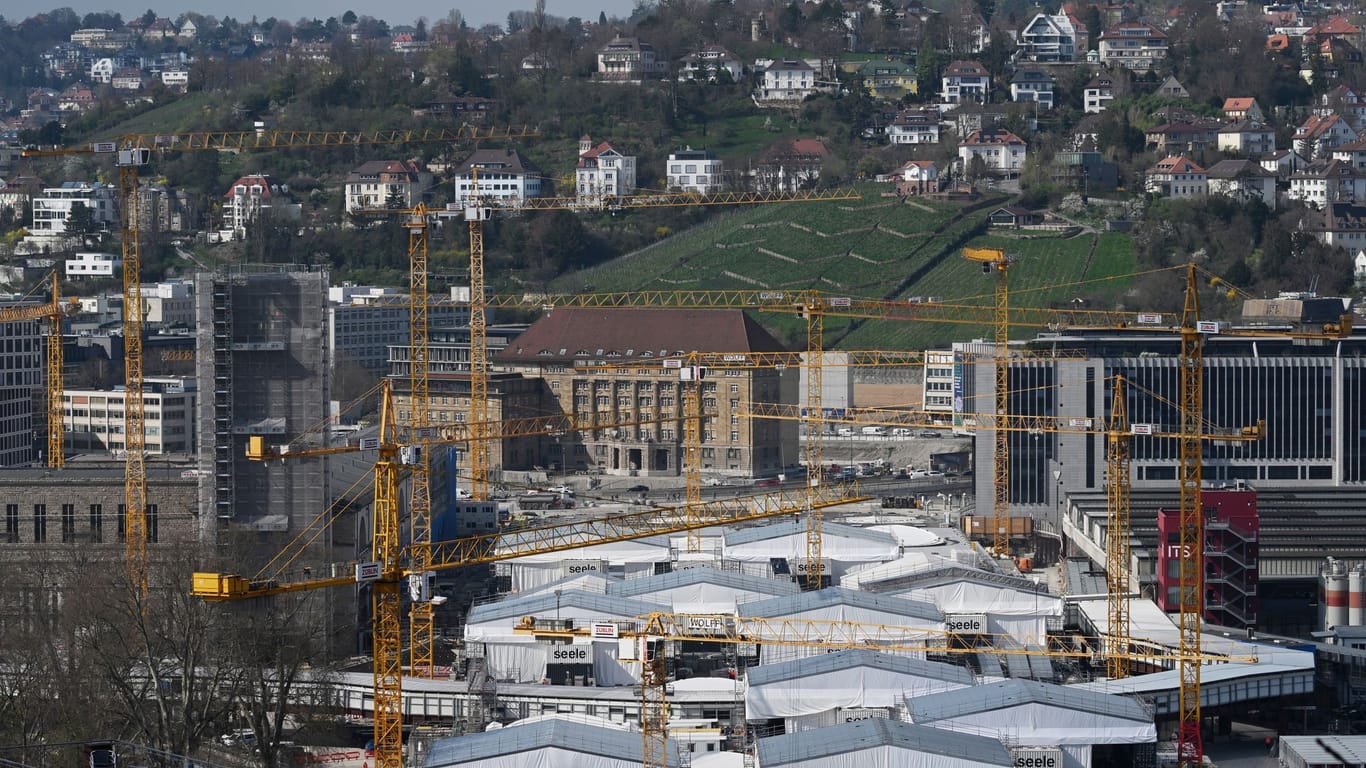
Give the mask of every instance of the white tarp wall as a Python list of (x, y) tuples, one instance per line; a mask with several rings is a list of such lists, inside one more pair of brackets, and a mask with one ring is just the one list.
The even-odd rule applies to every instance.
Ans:
[(484, 642), (484, 653), (490, 676), (496, 680), (530, 684), (537, 684), (547, 679), (547, 663), (572, 663), (557, 662), (552, 658), (554, 651), (580, 650), (584, 652), (584, 663), (591, 663), (596, 686), (622, 686), (640, 684), (641, 665), (638, 661), (622, 660), (618, 642), (614, 640), (593, 641), (587, 638), (579, 638), (571, 645), (542, 643), (528, 636), (507, 638)]
[(1044, 591), (1023, 591), (1012, 587), (971, 581), (958, 581), (933, 586), (888, 593), (907, 598), (931, 602), (946, 614), (986, 614), (988, 618), (987, 632), (1006, 635), (1025, 645), (1044, 645), (1047, 617), (1060, 617), (1063, 612), (1063, 600)]
[(981, 768), (981, 764), (973, 760), (961, 759), (939, 754), (920, 752), (897, 746), (877, 746), (853, 751), (839, 755), (828, 755), (800, 762), (801, 768)]
[(564, 563), (568, 561), (604, 562), (609, 570), (623, 572), (626, 578), (654, 573), (655, 562), (670, 562), (670, 552), (666, 542), (653, 540), (638, 540), (600, 544), (564, 551), (527, 555), (507, 562), (513, 592), (532, 590), (573, 574), (566, 571)]
[[(945, 629), (945, 622), (845, 604), (837, 603), (767, 618), (778, 619), (844, 621), (895, 626), (900, 630), (924, 630), (925, 638), (942, 637)], [(790, 645), (764, 644), (761, 639), (773, 636), (759, 624), (750, 625), (741, 622), (746, 635), (759, 641), (761, 663), (767, 664), (819, 655), (829, 652), (825, 648)], [(924, 659), (924, 651), (884, 651), (892, 655)], [(741, 604), (736, 608), (738, 616), (747, 616), (745, 604)], [(875, 645), (868, 645), (870, 649), (879, 650)], [(778, 622), (769, 622), (771, 626)]]
[(788, 718), (813, 715), (838, 708), (896, 708), (906, 698), (962, 688), (963, 684), (868, 667), (836, 669), (826, 673), (746, 686), (745, 698), (746, 716), (751, 719)]
[(1099, 712), (1087, 712), (1032, 702), (1017, 706), (992, 709), (926, 722), (930, 726), (959, 732), (1003, 738), (1017, 746), (1086, 746), (1089, 756), (1089, 747), (1098, 744), (1128, 744), (1151, 743), (1156, 741), (1156, 726), (1150, 722), (1140, 722)]
[(636, 595), (631, 598), (671, 606), (675, 613), (725, 614), (736, 615), (738, 603), (771, 598), (775, 595), (716, 584), (696, 583)]
[(898, 719), (895, 708), (836, 708), (819, 713), (800, 717), (784, 718), (785, 733), (795, 733), (799, 731), (811, 730), (843, 723), (875, 718), (892, 719)]

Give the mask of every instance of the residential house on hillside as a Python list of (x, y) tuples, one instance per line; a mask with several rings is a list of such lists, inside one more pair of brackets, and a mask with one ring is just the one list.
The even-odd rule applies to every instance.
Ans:
[(1218, 148), (1219, 131), (1223, 126), (1218, 120), (1202, 119), (1192, 123), (1165, 123), (1145, 132), (1145, 143), (1161, 154), (1200, 154)]
[(40, 195), (32, 198), (31, 207), (32, 222), (29, 230), (33, 235), (67, 236), (66, 224), (73, 208), (79, 205), (90, 211), (95, 224), (104, 227), (117, 226), (119, 219), (118, 192), (111, 184), (79, 181), (75, 182), (64, 182), (60, 187), (44, 189)]
[(517, 151), (506, 149), (480, 149), (473, 152), (455, 171), (453, 205), (460, 206), (476, 198), (494, 198), (514, 205), (518, 202), (545, 194), (541, 170)]
[(618, 36), (599, 49), (597, 55), (597, 79), (610, 82), (639, 82), (649, 79), (656, 79), (666, 72), (666, 63), (657, 59), (656, 51), (652, 45), (641, 41), (637, 38)]
[(457, 123), (470, 123), (475, 124), (488, 122), (496, 107), (496, 100), (484, 97), (463, 95), (445, 97), (429, 102), (426, 106), (426, 113), (433, 117), (448, 119)]
[(718, 193), (724, 189), (723, 164), (713, 153), (707, 150), (695, 150), (689, 147), (670, 153), (666, 166), (667, 188), (703, 194)]
[(222, 230), (234, 239), (244, 239), (248, 226), (265, 214), (297, 221), (301, 213), (301, 206), (289, 200), (288, 188), (275, 182), (267, 174), (254, 174), (237, 178), (223, 196), (222, 211), (223, 222)]
[(1010, 131), (1003, 128), (992, 128), (975, 131), (966, 138), (959, 147), (959, 157), (966, 171), (974, 158), (981, 158), (986, 168), (994, 172), (1009, 175), (1017, 173), (1022, 169), (1027, 155), (1027, 146), (1024, 140)]
[(605, 140), (595, 145), (586, 133), (579, 141), (579, 156), (575, 171), (575, 195), (579, 202), (599, 203), (606, 198), (628, 195), (636, 190), (636, 157), (625, 154)]
[(1346, 42), (1359, 50), (1366, 47), (1366, 33), (1361, 26), (1349, 21), (1345, 16), (1337, 15), (1331, 17), (1312, 26), (1303, 36), (1306, 46), (1338, 40)]
[(1312, 235), (1320, 242), (1329, 246), (1339, 246), (1349, 249), (1360, 249), (1366, 246), (1366, 206), (1351, 202), (1330, 203), (1320, 212), (1305, 216), (1300, 225), (1300, 229)]
[(720, 45), (707, 45), (699, 50), (684, 56), (680, 63), (678, 81), (718, 82), (728, 78), (730, 82), (739, 82), (744, 74), (744, 64), (739, 58)]
[(1168, 40), (1165, 34), (1152, 25), (1140, 22), (1126, 22), (1109, 27), (1100, 35), (1098, 46), (1099, 59), (1102, 64), (1122, 66), (1127, 69), (1142, 72), (1157, 68), (1165, 62), (1168, 56)]
[(1317, 160), (1290, 175), (1289, 198), (1320, 209), (1333, 202), (1366, 200), (1366, 172), (1359, 171), (1348, 163), (1337, 160)]
[(1266, 118), (1255, 98), (1248, 97), (1244, 98), (1226, 98), (1222, 109), (1224, 118), (1231, 121), (1248, 120), (1257, 123), (1264, 123)]
[(1168, 76), (1158, 87), (1156, 94), (1164, 98), (1177, 99), (1190, 99), (1189, 91), (1173, 76)]
[(1036, 69), (1019, 69), (1012, 78), (1010, 86), (1012, 102), (1032, 102), (1042, 109), (1052, 109), (1054, 104), (1054, 78), (1045, 71)]
[(1366, 125), (1366, 89), (1355, 89), (1345, 85), (1338, 85), (1319, 97), (1319, 101), (1314, 108), (1314, 113), (1323, 116), (1338, 114), (1348, 121), (1351, 126), (1360, 133)]
[(1366, 138), (1360, 138), (1356, 141), (1333, 148), (1332, 158), (1344, 163), (1357, 170), (1366, 170)]
[(1312, 84), (1316, 78), (1332, 81), (1344, 78), (1355, 79), (1355, 75), (1361, 71), (1363, 64), (1362, 50), (1346, 39), (1330, 38), (1317, 44), (1316, 55), (1308, 55), (1303, 59), (1300, 74), (1308, 82)]
[(885, 130), (890, 144), (937, 144), (940, 140), (940, 118), (936, 109), (912, 109), (899, 112)]
[(1023, 61), (1059, 63), (1075, 61), (1078, 49), (1078, 39), (1082, 40), (1081, 49), (1085, 49), (1085, 31), (1079, 33), (1076, 25), (1072, 18), (1061, 12), (1055, 15), (1041, 13), (1034, 16), (1019, 33), (1016, 59)]
[(1263, 168), (1274, 173), (1280, 181), (1286, 181), (1291, 174), (1308, 164), (1306, 160), (1292, 149), (1279, 149), (1261, 158), (1260, 163)]
[(1094, 114), (1103, 112), (1116, 95), (1114, 79), (1107, 75), (1098, 75), (1084, 86), (1083, 97), (1083, 112), (1089, 114)]
[(764, 192), (791, 191), (812, 187), (819, 179), (829, 150), (821, 140), (812, 138), (781, 139), (763, 152), (754, 168), (754, 190)]
[(1300, 155), (1309, 160), (1322, 159), (1330, 156), (1333, 148), (1356, 141), (1359, 137), (1357, 132), (1343, 118), (1336, 114), (1328, 115), (1311, 115), (1297, 130), (1293, 138), (1293, 146)]
[(115, 72), (110, 81), (111, 87), (116, 90), (137, 91), (142, 89), (146, 80), (144, 73), (135, 67), (126, 67)]
[(872, 97), (892, 101), (898, 100), (905, 96), (918, 93), (918, 79), (915, 67), (900, 59), (889, 57), (885, 59), (874, 59), (864, 62), (854, 71), (862, 77), (864, 90)]
[(801, 59), (791, 60), (774, 61), (763, 68), (761, 79), (756, 90), (755, 97), (760, 102), (787, 102), (800, 101), (822, 89), (818, 82), (818, 61), (815, 65)]
[(1273, 210), (1276, 206), (1276, 175), (1261, 167), (1258, 163), (1248, 159), (1225, 159), (1214, 164), (1207, 171), (1208, 192), (1212, 195), (1221, 195), (1242, 202), (1257, 200)]
[(344, 206), (345, 212), (350, 214), (362, 209), (393, 208), (410, 209), (423, 200), (426, 192), (433, 182), (433, 176), (415, 161), (383, 160), (367, 161), (349, 173), (344, 184), (345, 201)]
[(895, 173), (896, 186), (899, 193), (905, 195), (920, 195), (938, 192), (940, 188), (940, 182), (938, 168), (935, 162), (931, 160), (910, 160), (901, 166)]
[(1149, 193), (1166, 198), (1179, 199), (1204, 198), (1208, 192), (1208, 178), (1205, 169), (1183, 156), (1166, 157), (1145, 172), (1145, 190)]
[(953, 61), (943, 70), (940, 98), (944, 103), (955, 104), (987, 101), (990, 93), (990, 77), (985, 67), (975, 61)]
[(1218, 129), (1217, 146), (1220, 151), (1252, 157), (1259, 157), (1276, 151), (1276, 142), (1275, 131), (1267, 125), (1249, 118), (1241, 118)]

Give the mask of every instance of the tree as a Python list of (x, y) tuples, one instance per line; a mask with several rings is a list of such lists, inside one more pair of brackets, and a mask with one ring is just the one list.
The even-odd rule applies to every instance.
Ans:
[(94, 211), (81, 202), (77, 201), (72, 203), (70, 210), (65, 221), (65, 228), (68, 235), (75, 237), (85, 238), (98, 232), (99, 226), (94, 217)]
[(341, 16), (341, 24), (348, 26), (354, 26), (357, 22), (357, 14), (352, 10), (348, 10)]

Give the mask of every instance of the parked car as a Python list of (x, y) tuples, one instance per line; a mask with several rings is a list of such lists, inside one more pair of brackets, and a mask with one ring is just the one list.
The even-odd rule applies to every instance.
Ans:
[(573, 489), (566, 485), (555, 485), (547, 488), (546, 491), (552, 493), (568, 494), (571, 495), (575, 492)]
[(642, 484), (638, 484), (632, 486), (627, 489), (628, 492), (633, 493), (648, 493), (650, 489), (648, 486)]
[(770, 487), (779, 485), (779, 480), (775, 477), (771, 478), (767, 478), (761, 479), (756, 482), (756, 486), (761, 487)]

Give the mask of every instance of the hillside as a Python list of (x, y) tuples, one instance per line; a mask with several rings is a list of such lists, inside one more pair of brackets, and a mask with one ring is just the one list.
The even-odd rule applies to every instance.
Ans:
[[(559, 277), (550, 287), (557, 292), (609, 292), (645, 289), (674, 290), (741, 288), (784, 290), (813, 288), (832, 293), (881, 298), (938, 297), (947, 302), (981, 304), (988, 315), (992, 281), (958, 255), (964, 246), (1001, 247), (1021, 256), (1010, 278), (1017, 305), (1041, 306), (1063, 304), (1079, 297), (1112, 301), (1129, 283), (1124, 279), (1090, 283), (1134, 272), (1132, 242), (1123, 235), (1071, 231), (1016, 237), (986, 232), (986, 216), (1005, 201), (997, 197), (967, 204), (881, 196), (886, 185), (861, 185), (862, 200), (763, 206), (733, 211), (621, 258)], [(850, 323), (831, 318), (826, 325), (827, 346), (848, 349), (878, 347), (908, 350), (987, 333), (986, 326), (931, 324)], [(801, 322), (793, 318), (766, 317), (761, 319), (791, 343), (801, 342)]]

